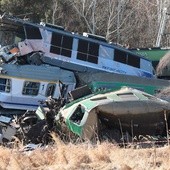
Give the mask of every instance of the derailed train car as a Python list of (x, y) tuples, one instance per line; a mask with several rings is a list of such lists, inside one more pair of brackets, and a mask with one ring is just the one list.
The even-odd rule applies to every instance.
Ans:
[(108, 133), (108, 138), (114, 138), (115, 129), (119, 138), (119, 142), (123, 134), (128, 133), (131, 138), (134, 138), (134, 136), (145, 135), (158, 136), (156, 135), (166, 136), (167, 129), (166, 124), (170, 125), (170, 106), (169, 102), (160, 99), (141, 91), (127, 87), (123, 87), (123, 88), (117, 91), (104, 92), (100, 94), (90, 95), (72, 102), (66, 105), (61, 109), (59, 113), (63, 120), (69, 130), (81, 138), (91, 140), (96, 136), (94, 135), (101, 136), (102, 134), (107, 135)]
[[(1, 34), (0, 32), (1, 41), (0, 43), (3, 48), (1, 50), (1, 55), (3, 60), (7, 61), (11, 60), (13, 56), (16, 52), (22, 59), (25, 55), (29, 56), (29, 63), (39, 63), (39, 61), (67, 69), (75, 71), (84, 72), (94, 71), (96, 72), (101, 71), (122, 74), (153, 78), (154, 77), (152, 64), (151, 61), (122, 47), (112, 43), (108, 43), (103, 37), (86, 33), (82, 35), (75, 33), (70, 32), (61, 27), (49, 24), (44, 23), (38, 24), (32, 23), (28, 21), (13, 17), (4, 15), (0, 21), (0, 26)], [(37, 52), (41, 52), (39, 56), (33, 57), (32, 54)]]
[[(69, 91), (74, 89), (76, 85), (76, 80), (73, 72), (67, 71), (57, 67), (53, 67), (48, 65), (34, 66), (36, 65), (24, 65), (8, 64), (4, 64), (0, 66), (0, 105), (1, 109), (0, 112), (4, 109), (30, 110), (36, 110), (40, 103), (40, 101), (44, 101), (50, 96), (56, 99), (61, 98), (61, 92), (63, 89), (65, 93), (63, 97), (66, 99)], [(7, 115), (7, 110), (6, 113)]]
[[(170, 125), (170, 106), (169, 102), (160, 99), (147, 93), (134, 89), (128, 87), (124, 87), (116, 91), (105, 91), (95, 94), (91, 94), (89, 89), (83, 88), (77, 89), (81, 91), (84, 90), (85, 97), (80, 94), (78, 98), (63, 106), (62, 100), (56, 100), (49, 98), (46, 102), (46, 107), (41, 106), (34, 112), (27, 112), (22, 116), (20, 117), (18, 122), (20, 128), (16, 135), (20, 134), (21, 139), (26, 144), (30, 142), (36, 144), (40, 143), (47, 144), (53, 141), (49, 133), (54, 132), (62, 139), (65, 140), (77, 141), (77, 139), (92, 141), (101, 140), (108, 140), (122, 144), (122, 142), (134, 142), (134, 138), (136, 142), (141, 141), (141, 136), (150, 138), (147, 140), (151, 139), (157, 141), (160, 139), (165, 143), (170, 139), (168, 133)], [(76, 93), (73, 91), (70, 95), (72, 99), (77, 97)]]

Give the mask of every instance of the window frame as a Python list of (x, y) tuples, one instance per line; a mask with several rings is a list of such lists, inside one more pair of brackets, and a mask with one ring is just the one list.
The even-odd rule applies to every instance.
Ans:
[(92, 42), (85, 40), (79, 39), (78, 43), (77, 54), (77, 59), (83, 61), (90, 63), (97, 64), (98, 64), (99, 52), (99, 45), (98, 43)]
[(26, 34), (26, 38), (29, 39), (35, 39), (33, 40), (37, 39), (41, 40), (42, 38), (42, 37), (39, 27), (34, 26), (30, 25), (26, 25), (28, 24), (24, 25), (24, 27)]
[(118, 49), (114, 49), (114, 57), (113, 59), (114, 61), (122, 63), (136, 68), (140, 68), (140, 66), (141, 58), (134, 54), (132, 54), (128, 52)]
[(128, 54), (127, 64), (133, 67), (140, 68), (140, 58), (134, 54)]
[[(11, 79), (5, 78), (0, 78), (0, 80), (1, 82), (2, 79), (6, 81), (3, 83), (0, 82), (0, 87), (0, 92), (10, 93), (11, 91)], [(5, 88), (3, 89), (5, 90), (1, 90), (1, 87)]]
[(128, 57), (126, 52), (118, 49), (114, 49), (114, 61), (119, 62), (125, 64), (127, 64), (127, 57)]
[[(37, 96), (39, 93), (40, 86), (40, 82), (26, 81), (25, 80), (23, 84), (22, 95), (31, 96)], [(32, 83), (32, 86), (34, 82), (36, 84), (39, 86), (35, 87), (27, 87), (26, 88), (26, 83)], [(37, 92), (35, 94), (32, 92)], [(28, 86), (29, 86), (29, 84), (27, 85)], [(32, 91), (35, 90), (37, 91)]]
[(70, 121), (75, 124), (79, 126), (80, 126), (85, 116), (85, 108), (81, 105), (79, 104), (73, 112), (69, 118), (69, 122)]
[(52, 33), (51, 41), (50, 52), (54, 54), (63, 55), (63, 56), (71, 58), (73, 43), (73, 38), (72, 36), (64, 35), (59, 33), (53, 32), (55, 33)]

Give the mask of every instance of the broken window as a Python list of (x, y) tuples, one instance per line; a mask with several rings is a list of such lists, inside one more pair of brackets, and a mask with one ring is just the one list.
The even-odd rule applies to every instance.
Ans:
[(0, 78), (0, 90), (1, 92), (5, 92), (9, 93), (11, 89), (11, 80), (9, 79)]
[(1, 47), (14, 44), (14, 33), (9, 31), (0, 31), (0, 43)]
[(0, 35), (0, 45), (1, 47), (9, 45), (17, 45), (17, 43), (24, 40), (25, 38), (25, 33), (23, 27), (24, 26), (14, 25), (6, 25), (2, 26), (1, 24)]
[(51, 83), (47, 85), (46, 94), (47, 98), (49, 96), (53, 97), (55, 90), (56, 84), (51, 84)]
[(27, 38), (28, 39), (42, 39), (42, 38), (39, 28), (34, 26), (28, 25), (25, 26), (25, 27)]
[(30, 95), (33, 96), (31, 95), (35, 96), (38, 95), (40, 85), (41, 84), (37, 82), (33, 82), (25, 81), (24, 86), (22, 93), (24, 95)]
[(78, 46), (78, 50), (77, 59), (84, 61), (87, 61), (88, 62), (97, 64), (98, 62), (99, 45), (99, 44), (91, 42), (90, 42), (83, 40), (79, 40)]
[(81, 122), (85, 113), (85, 109), (80, 105), (78, 105), (76, 109), (72, 115), (71, 114), (70, 121), (71, 121), (79, 125), (80, 125)]

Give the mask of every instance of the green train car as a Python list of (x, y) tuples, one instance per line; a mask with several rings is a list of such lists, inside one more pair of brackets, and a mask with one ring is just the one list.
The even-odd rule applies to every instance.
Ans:
[[(103, 92), (89, 95), (83, 98), (73, 101), (61, 108), (59, 112), (59, 116), (62, 120), (64, 128), (61, 127), (62, 133), (72, 137), (72, 133), (75, 135), (74, 138), (79, 137), (84, 140), (94, 140), (97, 135), (97, 139), (114, 139), (116, 142), (121, 143), (122, 134), (128, 133), (132, 138), (135, 136), (137, 137), (143, 135), (156, 136), (160, 135), (161, 136), (165, 135), (165, 129), (166, 125), (164, 115), (164, 113), (166, 110), (168, 126), (169, 125), (170, 111), (170, 106), (168, 102), (155, 97), (139, 90), (131, 88), (124, 87), (116, 91)], [(115, 131), (117, 135), (113, 135)], [(161, 127), (161, 130), (157, 130)]]
[(143, 56), (152, 61), (152, 64), (155, 69), (157, 65), (158, 65), (159, 61), (166, 53), (170, 52), (170, 47), (163, 48), (157, 47), (153, 47), (155, 48), (141, 48), (129, 49), (134, 52), (135, 52), (135, 53)]
[(139, 84), (134, 82), (130, 83), (126, 82), (106, 82), (98, 81), (94, 81), (90, 83), (89, 86), (92, 90), (94, 92), (101, 90), (109, 89), (116, 90), (120, 89), (121, 87), (126, 86), (130, 87), (143, 91), (152, 95), (154, 95), (158, 93), (165, 88), (170, 86), (170, 82), (166, 81), (168, 82), (162, 85), (158, 83), (159, 84), (149, 85), (148, 85), (144, 83)]
[(155, 77), (156, 78), (143, 78), (135, 76), (124, 75), (111, 73), (98, 72), (98, 73), (89, 74), (87, 73), (81, 73), (77, 74), (77, 76), (81, 84), (88, 84), (93, 93), (94, 92), (101, 90), (109, 89), (113, 90), (117, 90), (121, 88), (122, 86), (126, 86), (130, 87), (143, 91), (152, 95), (154, 95), (158, 93), (163, 89), (169, 87), (170, 87), (170, 80), (159, 79)]

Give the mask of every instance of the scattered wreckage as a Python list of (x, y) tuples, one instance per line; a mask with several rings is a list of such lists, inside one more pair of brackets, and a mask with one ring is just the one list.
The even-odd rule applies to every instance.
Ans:
[(16, 135), (16, 131), (17, 131), (15, 127), (15, 126), (12, 125), (12, 118), (1, 115), (0, 118), (0, 144), (2, 144), (8, 142), (12, 140), (14, 135)]
[[(0, 143), (5, 143), (14, 140), (12, 136), (16, 136), (25, 143), (40, 143), (47, 144), (52, 141), (50, 132), (55, 131), (63, 140), (68, 137), (79, 138), (83, 140), (92, 140), (97, 136), (98, 140), (103, 139), (119, 142), (127, 136), (126, 138), (133, 140), (134, 136), (144, 135), (159, 136), (166, 136), (170, 122), (170, 106), (169, 102), (162, 100), (151, 95), (170, 85), (170, 81), (156, 79), (153, 73), (152, 66), (150, 61), (123, 48), (106, 42), (101, 37), (89, 34), (85, 34), (81, 36), (67, 31), (60, 27), (48, 24), (35, 24), (24, 20), (9, 16), (3, 16), (0, 20), (0, 35), (1, 39), (0, 60), (1, 65), (0, 72), (0, 103), (1, 107), (6, 109), (29, 110), (15, 119), (6, 117), (7, 115), (0, 117), (1, 130), (0, 134)], [(82, 85), (85, 85), (92, 82), (95, 89), (102, 90), (92, 94), (89, 88), (78, 88), (74, 91), (71, 90)], [(118, 89), (125, 84), (136, 89), (126, 88)], [(40, 101), (46, 100), (50, 95), (51, 98), (38, 107)], [(117, 56), (123, 55), (125, 59)], [(112, 89), (109, 91), (103, 91), (106, 89)], [(145, 92), (137, 90), (137, 89), (144, 90)], [(102, 73), (98, 71), (106, 71)]]
[(52, 141), (50, 134), (53, 131), (64, 140), (68, 140), (70, 139), (73, 141), (78, 139), (94, 141), (94, 139), (101, 140), (108, 140), (113, 142), (122, 143), (122, 140), (132, 142), (134, 138), (139, 141), (141, 136), (156, 136), (167, 137), (167, 131), (170, 124), (170, 106), (169, 102), (160, 99), (147, 93), (134, 89), (128, 87), (124, 87), (116, 91), (105, 91), (95, 94), (90, 94), (90, 90), (86, 88), (84, 97), (79, 95), (78, 91), (84, 88), (77, 89), (70, 94), (75, 99), (64, 105), (61, 100), (55, 100), (51, 98), (45, 102), (48, 107), (39, 106), (35, 113), (26, 113), (19, 119), (22, 135), (21, 135), (26, 143), (30, 142), (36, 144), (41, 143), (46, 144)]

